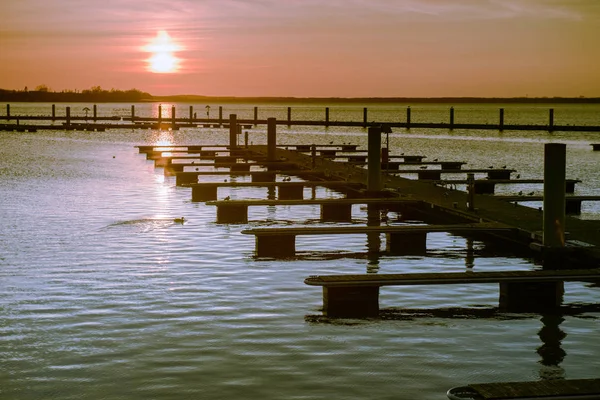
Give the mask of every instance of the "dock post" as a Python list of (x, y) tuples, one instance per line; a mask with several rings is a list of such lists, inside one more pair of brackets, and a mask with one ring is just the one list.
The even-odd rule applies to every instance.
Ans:
[(454, 107), (451, 107), (450, 110), (450, 129), (453, 129), (454, 125)]
[(553, 131), (554, 125), (554, 109), (550, 108), (552, 109), (549, 109), (549, 125), (548, 130), (549, 132)]
[(504, 128), (504, 108), (500, 108), (499, 111), (499, 129), (502, 131)]
[(367, 127), (367, 123), (368, 113), (367, 107), (364, 107), (363, 110), (363, 127), (365, 128)]
[(311, 148), (311, 152), (312, 168), (314, 169), (316, 165), (316, 145), (314, 144), (312, 144)]
[(8, 116), (10, 120), (10, 104), (7, 104), (6, 106), (6, 110), (7, 118)]
[(171, 108), (171, 112), (172, 126), (175, 127), (176, 121), (176, 111), (175, 106), (172, 106)]
[(189, 107), (189, 116), (190, 124), (193, 123), (193, 107), (191, 104)]
[(407, 107), (406, 116), (406, 128), (409, 129), (410, 129), (411, 121), (411, 107), (409, 106)]
[(219, 106), (219, 124), (221, 125), (223, 122), (223, 107), (221, 106)]
[(258, 108), (256, 105), (254, 108), (254, 125), (257, 126), (258, 124)]
[(329, 126), (329, 107), (326, 107), (325, 110), (325, 125), (326, 127)]
[(475, 183), (474, 173), (467, 173), (467, 191), (468, 195), (467, 202), (467, 207), (468, 211), (474, 211), (475, 209), (474, 205)]
[(235, 149), (237, 146), (237, 134), (238, 130), (237, 125), (237, 115), (235, 114), (230, 114), (229, 117), (229, 146), (230, 150)]
[(367, 190), (370, 192), (381, 192), (381, 127), (369, 127), (368, 132), (368, 181)]
[(70, 107), (66, 107), (66, 126), (69, 127), (70, 125)]
[(566, 177), (566, 145), (561, 143), (545, 143), (544, 160), (544, 185), (543, 208), (544, 213), (543, 218), (543, 243), (545, 253), (549, 248), (550, 254), (548, 260), (552, 259), (555, 264), (560, 257), (551, 254), (557, 249), (562, 249), (565, 244), (565, 207), (566, 200), (565, 195)]
[(276, 118), (268, 118), (267, 121), (267, 161), (276, 161)]
[(131, 121), (134, 122), (135, 120), (135, 105), (131, 105)]
[(55, 104), (52, 104), (52, 121), (55, 121), (56, 117), (56, 108)]
[(158, 108), (158, 124), (160, 125), (162, 121), (162, 105), (159, 105)]
[(291, 124), (291, 107), (288, 107), (287, 110), (287, 116), (288, 126), (292, 125)]
[(244, 136), (244, 140), (245, 148), (248, 148), (248, 143), (249, 143), (248, 139), (249, 139), (248, 131), (245, 131)]

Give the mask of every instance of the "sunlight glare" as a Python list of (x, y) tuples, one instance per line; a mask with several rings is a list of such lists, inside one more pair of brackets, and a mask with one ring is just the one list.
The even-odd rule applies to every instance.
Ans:
[(148, 63), (148, 71), (156, 73), (171, 73), (176, 72), (179, 68), (180, 59), (175, 56), (174, 53), (181, 50), (181, 46), (175, 43), (167, 32), (163, 30), (157, 32), (157, 34), (143, 50), (154, 54), (146, 60)]

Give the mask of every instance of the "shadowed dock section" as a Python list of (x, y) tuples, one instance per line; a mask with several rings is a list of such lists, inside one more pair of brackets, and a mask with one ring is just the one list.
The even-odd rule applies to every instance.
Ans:
[(323, 313), (329, 317), (377, 317), (379, 313), (379, 286), (431, 285), (454, 284), (466, 285), (470, 284), (499, 283), (499, 307), (502, 311), (513, 312), (538, 312), (554, 309), (561, 304), (564, 291), (563, 281), (579, 281), (600, 280), (600, 269), (562, 270), (471, 272), (441, 273), (377, 274), (339, 275), (312, 276), (306, 279), (304, 284), (323, 287)]
[(363, 184), (355, 182), (337, 181), (307, 181), (295, 182), (288, 181), (284, 182), (211, 182), (184, 184), (182, 186), (192, 188), (192, 201), (195, 202), (217, 200), (218, 188), (227, 187), (253, 187), (276, 188), (278, 193), (279, 200), (294, 200), (303, 199), (304, 193), (304, 188), (310, 188), (323, 187), (337, 190), (343, 192), (354, 191), (365, 186)]
[(587, 400), (600, 399), (600, 379), (579, 379), (569, 380), (559, 379), (557, 380), (549, 380), (526, 382), (507, 382), (476, 384), (469, 384), (468, 386), (458, 387), (448, 390), (447, 395), (450, 400), (493, 400), (502, 399), (511, 400), (526, 399), (569, 400)]

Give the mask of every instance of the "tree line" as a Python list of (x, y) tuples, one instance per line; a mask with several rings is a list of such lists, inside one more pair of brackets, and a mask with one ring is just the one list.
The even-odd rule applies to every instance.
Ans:
[(137, 89), (121, 90), (113, 89), (107, 90), (103, 89), (99, 86), (93, 86), (92, 88), (83, 90), (64, 90), (59, 92), (50, 90), (46, 85), (39, 85), (34, 90), (30, 90), (26, 87), (22, 90), (12, 90), (0, 89), (0, 101), (7, 102), (11, 101), (14, 102), (131, 102), (152, 101), (152, 95)]

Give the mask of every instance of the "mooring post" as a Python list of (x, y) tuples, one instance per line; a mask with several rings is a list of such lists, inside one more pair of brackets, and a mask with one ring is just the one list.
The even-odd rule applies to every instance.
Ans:
[(454, 107), (450, 107), (450, 129), (453, 129), (454, 123)]
[(368, 132), (368, 181), (367, 190), (370, 192), (381, 192), (381, 127), (369, 127)]
[(237, 134), (238, 130), (237, 123), (237, 115), (235, 114), (230, 114), (229, 117), (229, 137), (230, 145), (229, 143), (230, 150), (236, 148), (237, 146)]
[(311, 154), (312, 168), (314, 169), (316, 165), (316, 145), (314, 144), (312, 144), (311, 149)]
[(367, 127), (367, 123), (368, 113), (367, 107), (364, 107), (363, 110), (363, 127), (365, 128)]
[(550, 109), (549, 110), (549, 125), (548, 129), (549, 131), (553, 131), (554, 123), (554, 109), (552, 108)]
[(158, 108), (158, 122), (159, 126), (161, 124), (162, 116), (162, 105), (159, 105)]
[(175, 127), (176, 121), (176, 111), (175, 106), (172, 106), (171, 108), (171, 112), (172, 126)]
[(190, 124), (192, 123), (194, 118), (193, 107), (191, 104), (189, 107), (189, 116)]
[(411, 121), (411, 107), (409, 106), (407, 107), (406, 116), (406, 126), (409, 130), (410, 129)]
[(276, 161), (276, 118), (268, 118), (267, 121), (267, 161)]
[(288, 107), (287, 110), (287, 116), (288, 126), (292, 125), (291, 124), (291, 107)]
[(566, 145), (561, 143), (545, 143), (544, 160), (544, 169), (543, 224), (543, 246), (553, 248), (560, 248), (564, 247), (565, 241), (564, 235), (565, 229), (565, 212), (566, 162)]
[(55, 104), (52, 104), (52, 121), (55, 121), (56, 117), (56, 108)]
[(219, 106), (219, 124), (222, 124), (223, 120), (223, 110), (222, 106)]
[(10, 104), (7, 104), (6, 107), (6, 111), (7, 117), (11, 118), (10, 117)]
[(500, 108), (499, 111), (499, 129), (502, 130), (504, 129), (504, 108)]
[(66, 126), (69, 127), (70, 125), (70, 108), (68, 105), (66, 108)]
[(97, 106), (95, 103), (93, 106), (93, 121), (96, 122), (97, 118)]
[(325, 110), (325, 126), (329, 126), (329, 107), (326, 107)]
[(245, 131), (244, 138), (245, 149), (246, 148), (248, 148), (248, 143), (249, 143), (248, 139), (249, 139), (248, 131)]
[(256, 105), (254, 108), (254, 125), (256, 126), (258, 123), (258, 108)]
[[(131, 105), (131, 121), (134, 122), (135, 118), (135, 105)], [(94, 116), (95, 118), (95, 115)]]
[(473, 173), (468, 173), (467, 176), (467, 194), (468, 192), (467, 207), (468, 211), (474, 211), (475, 209), (474, 203), (475, 185), (475, 177), (474, 179), (475, 174)]

